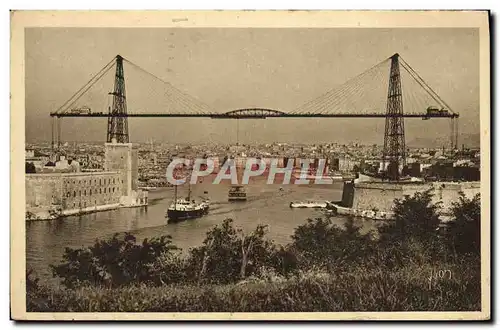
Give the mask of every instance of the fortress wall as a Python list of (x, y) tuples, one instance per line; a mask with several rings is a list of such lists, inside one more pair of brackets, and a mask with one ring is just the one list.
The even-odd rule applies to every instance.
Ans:
[(353, 206), (354, 209), (363, 210), (371, 210), (375, 208), (382, 211), (389, 211), (393, 208), (395, 198), (403, 198), (405, 195), (412, 196), (417, 192), (422, 192), (433, 188), (433, 203), (440, 202), (445, 213), (447, 213), (453, 202), (459, 201), (460, 192), (464, 193), (466, 197), (471, 198), (480, 191), (480, 182), (465, 182), (461, 183), (455, 182), (414, 183), (386, 183), (376, 182), (370, 183), (367, 182), (355, 184), (355, 188)]
[(472, 198), (476, 194), (480, 192), (480, 186), (479, 182), (466, 182), (462, 183), (448, 182), (437, 182), (433, 183), (434, 193), (433, 202), (441, 202), (445, 212), (447, 212), (452, 205), (452, 203), (458, 201), (460, 197), (460, 192), (463, 192), (467, 198)]
[(26, 188), (26, 205), (27, 211), (42, 209), (50, 209), (59, 208), (62, 210), (68, 210), (114, 204), (119, 202), (121, 185), (120, 178), (120, 173), (114, 172), (71, 172), (73, 173), (35, 174), (26, 174), (25, 184)]
[(392, 184), (366, 183), (360, 183), (355, 185), (354, 192), (353, 208), (361, 210), (371, 210), (376, 207), (379, 210), (386, 211), (390, 210), (393, 204), (394, 198), (402, 198), (402, 190), (400, 186)]
[(26, 197), (26, 203), (27, 209), (39, 207), (47, 207), (49, 208), (53, 205), (62, 205), (62, 176), (59, 174), (27, 174), (25, 179)]
[(120, 197), (121, 181), (120, 173), (114, 172), (83, 172), (79, 173), (63, 175), (62, 209), (77, 209), (118, 203)]
[(473, 198), (476, 194), (480, 194), (480, 187), (469, 187), (464, 189), (463, 190), (463, 191), (466, 197), (469, 198)]
[(432, 185), (433, 191), (433, 196), (432, 201), (435, 203), (440, 203), (444, 210), (448, 210), (451, 206), (453, 202), (459, 200), (459, 192), (463, 189), (459, 184), (451, 183), (435, 183)]

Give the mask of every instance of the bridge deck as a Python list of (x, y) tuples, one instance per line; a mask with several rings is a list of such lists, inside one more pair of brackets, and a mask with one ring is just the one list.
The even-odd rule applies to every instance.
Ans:
[[(91, 118), (100, 117), (164, 117), (191, 118), (200, 118), (223, 119), (254, 119), (277, 118), (385, 118), (392, 115), (385, 113), (376, 113), (358, 114), (348, 113), (326, 114), (313, 113), (307, 114), (291, 114), (285, 113), (263, 114), (247, 114), (225, 113), (141, 113), (113, 114), (109, 113), (51, 113), (50, 116), (59, 118), (66, 117), (87, 117)], [(454, 113), (433, 114), (419, 113), (405, 113), (401, 115), (394, 115), (395, 117), (416, 118), (458, 118), (460, 114)]]

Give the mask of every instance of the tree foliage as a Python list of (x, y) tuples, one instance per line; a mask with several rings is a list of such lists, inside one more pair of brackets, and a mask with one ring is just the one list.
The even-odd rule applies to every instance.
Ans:
[(201, 246), (191, 249), (189, 256), (189, 261), (191, 278), (196, 278), (198, 282), (223, 283), (235, 282), (236, 281), (257, 273), (260, 267), (271, 265), (276, 254), (276, 247), (272, 242), (264, 238), (266, 233), (267, 226), (263, 225), (257, 225), (256, 229), (246, 235), (242, 229), (234, 228), (232, 219), (226, 219), (221, 224), (216, 226), (207, 232), (206, 236)]
[(75, 287), (87, 284), (110, 287), (126, 285), (132, 283), (150, 282), (154, 280), (154, 271), (161, 257), (177, 249), (171, 242), (171, 236), (161, 236), (160, 238), (146, 239), (140, 244), (136, 244), (136, 238), (128, 233), (121, 235), (116, 233), (110, 240), (99, 240), (91, 247), (78, 249), (66, 248), (62, 263), (56, 266), (52, 266), (53, 274), (63, 279), (62, 283), (68, 287)]
[(296, 228), (289, 244), (279, 247), (266, 237), (267, 226), (258, 224), (253, 231), (246, 232), (234, 225), (233, 220), (227, 219), (207, 232), (202, 244), (183, 253), (173, 245), (170, 236), (148, 239), (139, 244), (131, 234), (115, 235), (109, 239), (96, 241), (93, 246), (77, 249), (67, 248), (60, 265), (52, 266), (54, 275), (61, 278), (64, 285), (69, 288), (88, 286), (120, 287), (144, 283), (150, 285), (186, 284), (200, 286), (207, 284), (229, 284), (257, 278), (269, 280), (274, 277), (292, 278), (304, 272), (319, 271), (331, 274), (341, 274), (353, 269), (377, 269), (396, 270), (412, 265), (417, 267), (444, 262), (457, 262), (465, 257), (479, 265), (480, 239), (480, 196), (469, 198), (462, 194), (459, 200), (453, 204), (451, 209), (454, 219), (450, 223), (446, 232), (437, 231), (440, 224), (438, 214), (439, 206), (431, 203), (431, 190), (394, 201), (395, 221), (379, 227), (377, 236), (373, 232), (363, 233), (352, 217), (346, 219), (345, 223), (340, 223), (338, 218), (322, 217), (311, 219)]
[(390, 241), (414, 238), (422, 240), (432, 240), (437, 234), (437, 230), (440, 223), (439, 214), (440, 204), (434, 204), (432, 201), (432, 190), (428, 190), (423, 192), (417, 192), (411, 196), (406, 195), (401, 199), (395, 199), (393, 211), (394, 213), (394, 221), (379, 230), (382, 238)]
[(25, 165), (25, 173), (28, 174), (32, 173), (36, 173), (36, 168), (33, 162), (26, 162)]
[(370, 247), (368, 243), (370, 239), (370, 233), (362, 235), (359, 230), (359, 227), (355, 225), (352, 217), (348, 218), (344, 228), (333, 224), (330, 217), (322, 218), (308, 219), (306, 224), (297, 227), (292, 237), (293, 241), (291, 249), (296, 252), (301, 264), (307, 267), (314, 265), (324, 268), (341, 267), (349, 267), (350, 263), (359, 261), (367, 254)]
[(459, 200), (453, 203), (451, 209), (454, 220), (450, 224), (448, 232), (448, 235), (450, 243), (455, 252), (462, 253), (472, 253), (478, 255), (480, 254), (481, 232), (481, 210), (480, 195), (478, 194), (471, 198), (467, 198), (461, 191)]

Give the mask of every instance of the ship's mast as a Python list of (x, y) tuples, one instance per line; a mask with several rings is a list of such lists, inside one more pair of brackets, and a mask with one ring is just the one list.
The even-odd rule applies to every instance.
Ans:
[(174, 188), (174, 210), (178, 209), (176, 208), (177, 204), (177, 185), (175, 185)]
[(192, 169), (189, 176), (188, 187), (188, 195), (187, 200), (190, 201), (191, 199), (191, 189), (190, 184), (192, 173)]

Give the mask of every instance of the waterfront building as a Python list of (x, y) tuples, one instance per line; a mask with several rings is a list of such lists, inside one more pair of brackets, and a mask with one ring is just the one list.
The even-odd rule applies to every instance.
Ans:
[(105, 144), (105, 150), (104, 171), (80, 172), (79, 166), (73, 166), (62, 157), (57, 163), (52, 173), (42, 173), (26, 174), (26, 210), (28, 219), (48, 219), (58, 216), (97, 211), (122, 207), (147, 206), (147, 191), (138, 190), (138, 153), (131, 143), (122, 144), (113, 142)]
[(109, 207), (118, 205), (120, 200), (120, 174), (116, 172), (60, 172), (56, 173), (38, 173), (26, 175), (26, 203), (27, 211), (42, 218), (55, 212), (65, 215), (94, 210), (98, 210), (105, 206)]

